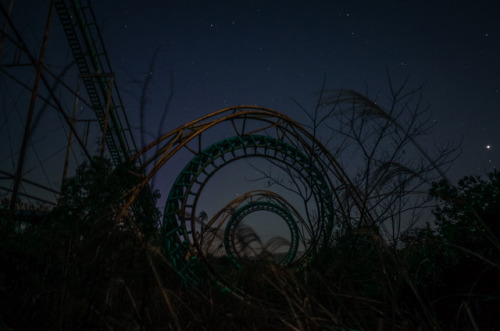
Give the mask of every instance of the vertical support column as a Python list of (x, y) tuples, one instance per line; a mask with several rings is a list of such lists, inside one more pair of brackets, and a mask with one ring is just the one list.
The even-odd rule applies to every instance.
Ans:
[[(5, 22), (2, 32), (4, 33), (0, 34), (0, 60), (2, 55), (3, 51), (3, 48), (5, 40), (5, 36), (7, 32), (9, 26), (8, 19), (6, 19)], [(10, 16), (11, 13), (13, 8), (14, 0), (11, 0), (6, 14)]]
[(51, 0), (47, 19), (40, 53), (38, 61), (36, 64), (36, 73), (27, 116), (21, 149), (18, 161), (17, 168), (14, 179), (14, 186), (11, 197), (10, 208), (11, 213), (14, 213), (20, 182), (21, 180), (26, 150), (30, 134), (31, 124), (33, 116), (36, 99), (37, 99), (39, 83), (40, 83), (47, 45), (54, 7), (54, 0)]
[[(68, 142), (66, 152), (65, 160), (62, 178), (62, 182), (60, 183), (64, 184), (64, 182), (67, 176), (67, 171), (71, 149), (71, 146), (73, 134), (73, 130), (70, 130), (68, 138)], [(76, 114), (78, 105), (79, 95), (79, 86), (76, 95), (73, 110), (73, 115), (71, 119), (71, 125), (73, 128), (76, 122)]]
[(108, 122), (111, 105), (112, 97), (112, 90), (114, 81), (114, 77), (111, 73), (111, 77), (108, 86), (107, 91), (106, 110), (104, 119), (103, 132), (102, 140), (101, 144), (100, 157), (103, 157), (106, 144), (106, 137), (108, 126)]

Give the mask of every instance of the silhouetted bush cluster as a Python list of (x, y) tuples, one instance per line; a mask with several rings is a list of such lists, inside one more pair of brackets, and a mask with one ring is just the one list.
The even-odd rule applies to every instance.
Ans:
[[(297, 272), (261, 261), (250, 263), (228, 276), (246, 295), (237, 295), (210, 280), (187, 288), (162, 252), (161, 235), (157, 230), (158, 212), (154, 206), (156, 194), (139, 197), (136, 206), (123, 217), (117, 219), (127, 193), (139, 180), (132, 166), (124, 165), (114, 169), (106, 159), (94, 159), (91, 163), (82, 165), (75, 177), (67, 180), (58, 206), (49, 213), (42, 224), (26, 227), (22, 231), (12, 224), (12, 217), (4, 211), (2, 215), (2, 239), (0, 243), (0, 328), (16, 330), (26, 329), (65, 330), (80, 329), (153, 330), (274, 330), (290, 329), (309, 330), (426, 330), (430, 329), (457, 330), (500, 330), (500, 255), (500, 173), (492, 172), (487, 181), (472, 177), (465, 177), (456, 188), (443, 182), (434, 184), (431, 195), (441, 203), (434, 211), (436, 221), (405, 235), (401, 248), (388, 245), (377, 226), (354, 227), (341, 234), (309, 265)], [(223, 272), (230, 269), (224, 257), (211, 257), (210, 263)]]

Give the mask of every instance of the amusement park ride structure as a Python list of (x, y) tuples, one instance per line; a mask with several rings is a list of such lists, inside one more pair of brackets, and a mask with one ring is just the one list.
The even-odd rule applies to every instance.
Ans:
[[(2, 85), (2, 145), (0, 169), (1, 173), (0, 190), (2, 198), (10, 201), (10, 211), (18, 211), (20, 198), (54, 204), (62, 182), (78, 164), (91, 158), (88, 141), (94, 136), (100, 156), (109, 156), (115, 164), (127, 161), (134, 161), (143, 172), (143, 180), (130, 194), (123, 210), (133, 207), (135, 198), (142, 190), (150, 190), (149, 182), (172, 157), (181, 151), (191, 153), (192, 157), (179, 174), (169, 191), (162, 222), (166, 253), (173, 265), (189, 279), (197, 278), (191, 267), (202, 260), (217, 280), (221, 278), (206, 259), (215, 241), (224, 246), (226, 254), (237, 269), (244, 260), (237, 248), (236, 234), (239, 224), (250, 214), (261, 211), (277, 215), (285, 222), (291, 233), (288, 251), (278, 263), (297, 269), (310, 262), (321, 248), (327, 246), (334, 233), (344, 222), (354, 217), (361, 221), (371, 217), (363, 207), (362, 198), (330, 152), (304, 127), (292, 119), (274, 110), (253, 106), (236, 106), (219, 110), (178, 127), (141, 148), (137, 148), (97, 22), (89, 0), (54, 0), (50, 3), (40, 50), (36, 54), (16, 24), (16, 17), (11, 13), (12, 7), (6, 8), (0, 4), (1, 13), (5, 21), (0, 41), (0, 75), (16, 85), (21, 94), (30, 96), (28, 104), (17, 102), (13, 90)], [(227, 165), (248, 158), (260, 158), (268, 160), (291, 175), (312, 194), (309, 204), (314, 212), (304, 213), (282, 196), (267, 189), (251, 190), (230, 201), (212, 217), (201, 222), (197, 216), (201, 193), (216, 173)], [(55, 74), (45, 60), (49, 57), (48, 42), (54, 14), (58, 16), (73, 59), (61, 74)], [(34, 132), (43, 122), (43, 117), (56, 118), (64, 128), (54, 134), (50, 143), (41, 138), (41, 144)], [(216, 141), (207, 141), (211, 131), (225, 130), (226, 138)], [(18, 127), (23, 127), (23, 136), (11, 130), (13, 120), (18, 120)], [(85, 93), (70, 87), (71, 84), (84, 87)], [(38, 178), (45, 178), (47, 184), (41, 184)]]
[[(1, 67), (3, 78), (11, 79), (8, 84), (16, 83), (21, 96), (30, 93), (30, 100), (26, 118), (23, 113), (16, 114), (20, 121), (24, 120), (24, 133), (20, 140), (23, 142), (17, 151), (11, 142), (11, 155), (7, 154), (8, 147), (3, 148), (2, 157), (18, 158), (14, 174), (1, 169), (3, 175), (13, 180), (13, 188), (3, 188), (11, 191), (10, 208), (14, 209), (20, 195), (46, 203), (54, 202), (44, 196), (44, 191), (47, 185), (36, 185), (33, 180), (26, 178), (25, 159), (29, 148), (41, 150), (33, 140), (36, 125), (43, 126), (43, 117), (55, 117), (53, 113), (46, 115), (46, 109), (55, 110), (65, 126), (65, 133), (68, 139), (63, 172), (63, 180), (66, 175), (71, 152), (70, 148), (72, 140), (77, 139), (80, 154), (89, 159), (91, 154), (88, 150), (88, 142), (92, 123), (97, 123), (103, 136), (100, 146), (100, 154), (104, 155), (105, 149), (115, 164), (122, 162), (135, 153), (137, 149), (114, 77), (90, 2), (70, 1), (51, 1), (44, 30), (42, 44), (38, 56), (31, 48), (29, 43), (18, 28), (11, 12), (15, 1), (11, 1), (8, 9), (1, 7), (1, 11), (5, 21), (0, 47), (3, 51)], [(46, 60), (50, 55), (49, 38), (55, 12), (58, 16), (74, 59), (63, 70), (63, 74), (69, 72), (66, 76), (55, 74)], [(12, 93), (8, 85), (2, 92), (9, 103), (5, 103), (4, 133), (13, 127), (13, 112), (22, 112), (18, 103), (12, 97), (8, 98), (8, 94)], [(36, 196), (20, 190), (21, 182), (37, 186), (40, 190)], [(79, 104), (91, 109), (93, 118), (79, 119)], [(73, 114), (67, 110), (66, 101), (61, 98), (63, 94), (73, 98)], [(80, 96), (79, 85), (84, 85), (86, 97)], [(77, 127), (82, 122), (86, 123), (83, 133)], [(75, 78), (78, 89), (71, 88), (70, 84), (75, 82)], [(10, 137), (3, 142), (14, 141), (16, 137)], [(65, 81), (69, 75), (73, 75), (71, 82)], [(50, 188), (50, 192), (58, 191), (58, 188)]]

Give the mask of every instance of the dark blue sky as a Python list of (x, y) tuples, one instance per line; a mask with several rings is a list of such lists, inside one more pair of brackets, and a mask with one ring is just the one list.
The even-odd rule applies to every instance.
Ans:
[(120, 85), (128, 102), (127, 106), (133, 118), (134, 98), (130, 96), (139, 94), (137, 86), (130, 78), (145, 79), (154, 53), (159, 50), (152, 72), (152, 88), (148, 94), (148, 113), (152, 123), (156, 122), (166, 100), (171, 72), (174, 76), (175, 95), (169, 111), (167, 129), (173, 128), (187, 121), (217, 109), (236, 104), (254, 104), (272, 108), (297, 118), (300, 113), (290, 96), (311, 108), (315, 105), (315, 95), (326, 76), (327, 88), (353, 88), (374, 97), (388, 95), (387, 71), (397, 84), (408, 78), (412, 87), (425, 83), (424, 97), (430, 104), (436, 126), (431, 137), (423, 137), (422, 144), (458, 142), (463, 138), (463, 153), (450, 171), (453, 178), (490, 171), (499, 164), (500, 81), (500, 5), (493, 1), (268, 1), (154, 1), (146, 3), (123, 1), (102, 1), (94, 5), (114, 68), (121, 76)]

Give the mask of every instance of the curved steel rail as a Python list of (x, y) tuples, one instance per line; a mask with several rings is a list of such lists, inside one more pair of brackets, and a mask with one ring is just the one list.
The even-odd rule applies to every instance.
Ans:
[[(228, 257), (235, 265), (239, 267), (242, 259), (240, 252), (241, 250), (237, 248), (236, 233), (237, 227), (247, 215), (257, 211), (268, 211), (278, 215), (286, 222), (291, 234), (290, 246), (286, 255), (280, 259), (280, 264), (287, 266), (291, 265), (294, 260), (298, 250), (299, 244), (299, 228), (292, 215), (286, 208), (278, 204), (262, 201), (248, 203), (234, 212), (226, 226), (224, 233), (224, 246)], [(258, 252), (255, 257), (260, 257), (263, 252)], [(249, 243), (244, 243), (245, 247)]]
[[(207, 261), (209, 249), (203, 244), (210, 242), (231, 216), (250, 197), (257, 196), (264, 200), (272, 197), (278, 201), (285, 200), (277, 195), (247, 192), (245, 199), (236, 199), (230, 202), (211, 219), (200, 232), (196, 227), (196, 207), (200, 194), (207, 182), (216, 171), (225, 165), (246, 157), (260, 157), (270, 159), (302, 176), (301, 180), (311, 188), (318, 213), (316, 219), (310, 215), (301, 216), (300, 220), (296, 218), (296, 224), (301, 224), (305, 233), (309, 232), (310, 243), (300, 263), (307, 261), (314, 256), (314, 252), (328, 245), (336, 226), (340, 228), (345, 222), (370, 220), (370, 216), (365, 207), (364, 198), (350, 181), (341, 166), (320, 141), (304, 127), (287, 116), (271, 109), (253, 106), (238, 106), (222, 109), (185, 124), (155, 140), (131, 158), (136, 159), (148, 152), (152, 154), (143, 164), (146, 174), (141, 184), (132, 191), (124, 210), (130, 206), (139, 192), (146, 187), (149, 180), (170, 160), (180, 151), (190, 151), (194, 156), (178, 176), (170, 192), (165, 209), (163, 226), (166, 240), (166, 251), (176, 268), (188, 279), (197, 279), (193, 267), (201, 258), (213, 273), (217, 274)], [(213, 143), (204, 138), (224, 126), (227, 138)], [(211, 232), (211, 238), (203, 237)], [(297, 258), (289, 264), (294, 265)]]
[[(314, 251), (316, 245), (327, 245), (334, 225), (333, 220), (334, 216), (331, 190), (322, 172), (315, 166), (315, 162), (298, 149), (275, 138), (257, 135), (237, 136), (225, 139), (209, 146), (194, 157), (184, 168), (178, 176), (172, 187), (165, 207), (164, 218), (164, 228), (166, 235), (167, 250), (177, 252), (173, 258), (176, 265), (183, 262), (187, 253), (183, 250), (191, 246), (198, 252), (190, 253), (192, 257), (200, 254), (200, 242), (196, 227), (198, 222), (196, 209), (201, 192), (211, 177), (227, 164), (248, 157), (270, 158), (277, 162), (285, 164), (289, 169), (300, 175), (312, 192), (318, 212), (318, 219), (308, 219), (307, 225), (312, 231), (312, 240), (308, 245), (304, 243), (307, 256)], [(282, 203), (275, 203), (283, 198), (267, 203), (277, 206), (273, 211), (289, 206)], [(233, 251), (229, 242), (225, 240), (226, 250)], [(227, 224), (226, 229), (230, 228), (231, 221)], [(294, 251), (291, 263), (296, 255)], [(204, 223), (201, 228), (206, 228)], [(232, 254), (231, 259), (236, 255)], [(222, 227), (219, 223), (218, 228)]]

